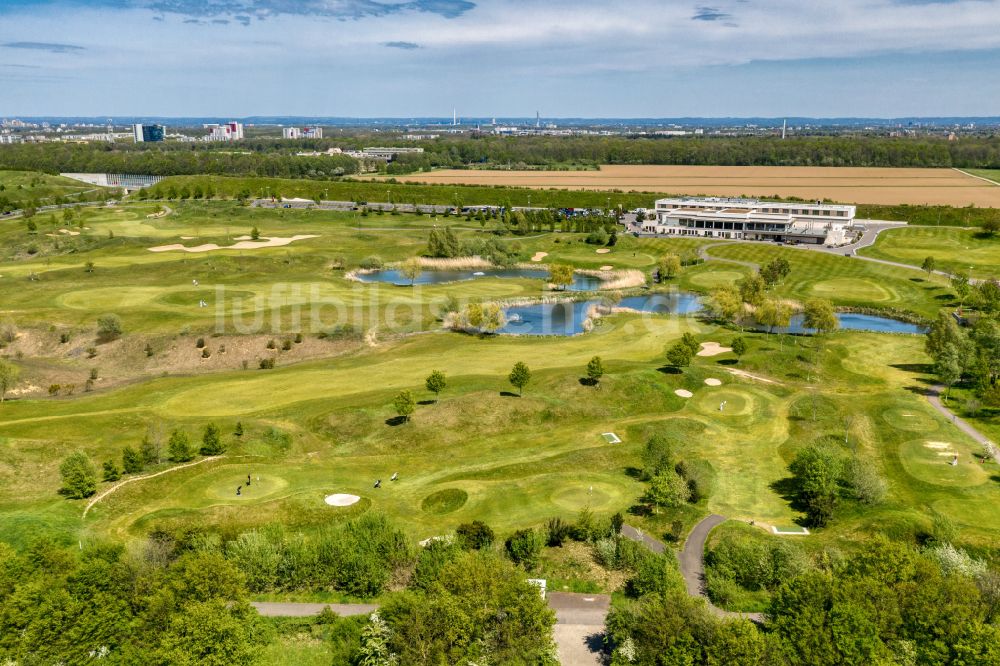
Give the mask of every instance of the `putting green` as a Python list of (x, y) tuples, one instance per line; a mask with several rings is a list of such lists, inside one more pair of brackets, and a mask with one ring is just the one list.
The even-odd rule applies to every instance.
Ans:
[[(199, 484), (207, 484), (203, 492), (208, 498), (228, 500), (239, 502), (254, 501), (270, 496), (280, 491), (288, 486), (288, 482), (284, 478), (268, 474), (252, 475), (252, 483), (247, 487), (246, 476), (230, 467), (212, 471), (203, 478), (199, 480)], [(237, 486), (242, 486), (241, 494), (237, 497), (236, 490)]]
[(562, 488), (552, 493), (551, 502), (560, 508), (575, 512), (585, 508), (589, 508), (596, 511), (604, 510), (613, 506), (619, 500), (621, 493), (609, 484), (603, 483), (589, 483), (585, 479), (576, 484)]
[(689, 278), (689, 282), (694, 285), (708, 289), (714, 289), (725, 286), (731, 285), (745, 276), (741, 273), (736, 271), (716, 270), (704, 271), (694, 275)]
[(882, 302), (895, 300), (897, 296), (893, 291), (867, 278), (835, 278), (814, 283), (810, 290), (813, 296), (833, 299), (848, 296), (853, 299), (874, 302)]
[[(697, 392), (693, 402), (695, 407), (701, 413), (714, 418), (725, 419), (738, 419), (743, 423), (749, 424), (757, 420), (761, 407), (753, 394), (748, 391), (728, 387), (715, 389), (707, 387)], [(724, 408), (720, 410), (720, 404), (725, 402)]]
[[(203, 289), (172, 291), (159, 296), (155, 301), (166, 305), (190, 307), (197, 306), (201, 299), (212, 305), (216, 304), (217, 293), (215, 289), (203, 288)], [(228, 302), (235, 298), (251, 299), (256, 296), (255, 292), (226, 289), (223, 295)]]
[[(967, 448), (946, 439), (936, 440), (918, 439), (905, 442), (900, 446), (899, 454), (904, 469), (913, 477), (924, 482), (940, 486), (969, 487), (980, 485), (986, 482), (988, 477), (982, 466)], [(957, 452), (959, 456), (958, 464), (953, 467), (950, 463)]]
[(892, 408), (885, 410), (882, 414), (883, 420), (891, 426), (900, 430), (925, 433), (926, 434), (936, 431), (939, 427), (932, 417), (912, 408)]

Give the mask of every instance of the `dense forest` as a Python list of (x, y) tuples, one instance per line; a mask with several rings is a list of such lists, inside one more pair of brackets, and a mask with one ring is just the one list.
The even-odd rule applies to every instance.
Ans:
[(579, 166), (606, 164), (778, 166), (931, 167), (1000, 168), (1000, 137), (964, 137), (956, 142), (937, 138), (835, 137), (806, 137), (781, 140), (771, 137), (628, 138), (624, 137), (499, 137), (495, 136), (448, 137), (416, 143), (396, 140), (387, 135), (299, 141), (256, 139), (229, 144), (29, 144), (0, 147), (0, 168), (53, 172), (94, 172), (169, 175), (209, 174), (301, 178), (329, 178), (358, 172), (358, 161), (346, 156), (298, 157), (295, 152), (336, 147), (351, 149), (374, 144), (420, 145), (425, 152), (402, 155), (386, 169), (392, 174), (438, 167), (460, 168), (479, 165), (509, 168)]

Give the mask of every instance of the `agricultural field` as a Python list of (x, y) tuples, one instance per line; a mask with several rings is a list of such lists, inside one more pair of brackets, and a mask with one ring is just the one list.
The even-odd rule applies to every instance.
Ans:
[(401, 182), (450, 185), (511, 186), (547, 189), (640, 191), (690, 195), (792, 197), (806, 200), (823, 199), (846, 203), (969, 206), (1000, 208), (1000, 189), (956, 170), (945, 169), (821, 167), (723, 167), (701, 166), (629, 166), (605, 165), (598, 171), (521, 171), (448, 170), (395, 177)]
[(966, 171), (971, 174), (985, 178), (1000, 184), (1000, 169), (967, 169)]
[(991, 279), (1000, 276), (1000, 237), (975, 230), (950, 227), (903, 227), (882, 232), (873, 246), (860, 250), (861, 255), (908, 264), (919, 267), (928, 255), (934, 258), (937, 269), (950, 273), (965, 273), (976, 279)]

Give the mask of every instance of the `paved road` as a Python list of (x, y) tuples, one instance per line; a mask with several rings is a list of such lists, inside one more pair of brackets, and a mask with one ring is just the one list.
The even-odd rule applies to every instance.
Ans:
[[(714, 514), (700, 521), (692, 530), (679, 557), (680, 571), (684, 579), (689, 595), (704, 598), (712, 612), (719, 617), (748, 619), (758, 623), (763, 622), (763, 613), (744, 613), (727, 611), (714, 606), (705, 594), (703, 587), (704, 569), (703, 562), (705, 542), (711, 530), (728, 519), (724, 517)], [(663, 553), (666, 549), (666, 545), (638, 529), (623, 524), (621, 534), (626, 538), (642, 543), (652, 552)]]
[[(980, 444), (992, 444), (991, 440), (984, 435), (963, 419), (959, 417), (949, 410), (943, 403), (941, 399), (941, 395), (944, 390), (944, 385), (934, 385), (927, 397), (933, 408), (953, 422), (953, 424)], [(994, 451), (994, 457), (1000, 464), (1000, 451)]]
[(553, 633), (560, 662), (566, 666), (600, 666), (602, 662), (605, 620), (610, 606), (610, 596), (551, 592), (547, 595), (548, 605), (556, 612), (557, 622)]
[[(602, 665), (604, 626), (611, 600), (609, 595), (550, 592), (547, 596), (548, 605), (555, 612), (557, 620), (553, 635), (561, 663), (567, 666), (598, 666)], [(306, 617), (319, 614), (325, 607), (342, 616), (370, 614), (379, 607), (371, 604), (337, 604), (282, 602), (251, 602), (262, 616), (273, 617)]]

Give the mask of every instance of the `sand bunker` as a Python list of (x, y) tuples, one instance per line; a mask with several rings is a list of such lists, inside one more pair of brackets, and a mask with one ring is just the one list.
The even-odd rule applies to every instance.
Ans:
[(676, 395), (683, 398), (689, 398), (693, 397), (693, 393), (685, 389), (678, 389), (674, 391)]
[(52, 233), (46, 234), (46, 236), (55, 237), (59, 234), (74, 236), (80, 235), (80, 231), (74, 231), (62, 228), (58, 230), (58, 234)]
[(229, 246), (222, 246), (212, 243), (191, 247), (187, 247), (181, 244), (174, 244), (149, 248), (151, 252), (182, 251), (192, 253), (196, 253), (220, 250), (248, 250), (272, 247), (279, 247), (288, 245), (296, 241), (319, 237), (315, 235), (296, 235), (289, 238), (278, 237), (264, 238), (257, 241), (247, 240), (245, 236), (238, 242)]
[(532, 262), (541, 262), (544, 258), (548, 256), (548, 253), (539, 251), (534, 254), (531, 259)]
[(597, 255), (598, 254), (606, 254), (611, 252), (612, 251), (608, 248), (603, 248), (596, 250)]
[(183, 240), (191, 240), (197, 238), (194, 236), (180, 236), (180, 239)]
[(714, 378), (708, 378), (704, 380), (705, 384), (709, 386), (719, 386), (722, 384), (721, 380)]
[(334, 494), (326, 497), (325, 502), (327, 505), (340, 507), (353, 505), (359, 501), (361, 497), (351, 494)]
[(601, 272), (602, 271), (609, 271), (613, 270), (614, 267), (610, 265), (605, 265), (600, 267)]
[(718, 342), (702, 342), (700, 351), (696, 355), (700, 357), (711, 357), (725, 353), (732, 352), (732, 348), (722, 347)]

